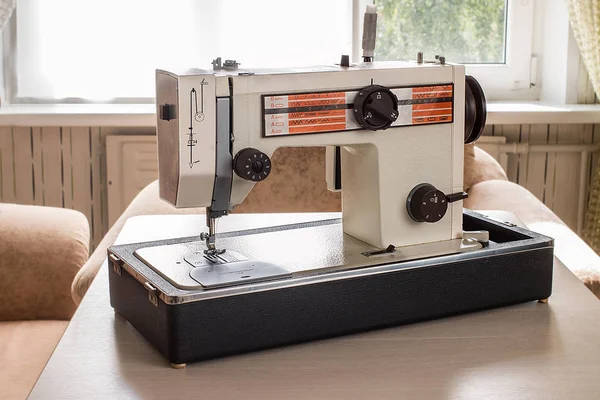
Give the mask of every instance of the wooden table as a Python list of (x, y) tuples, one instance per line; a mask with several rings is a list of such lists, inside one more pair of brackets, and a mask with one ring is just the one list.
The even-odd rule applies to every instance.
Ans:
[[(498, 309), (226, 358), (191, 364), (184, 370), (173, 370), (164, 358), (145, 341), (142, 336), (110, 307), (106, 263), (99, 273), (30, 395), (30, 399), (136, 399), (140, 398), (207, 399), (369, 399), (382, 398), (405, 399), (600, 399), (600, 303), (558, 259), (555, 263), (554, 292), (547, 305), (534, 302)], [(119, 237), (118, 243), (135, 242), (198, 234), (205, 223), (203, 216), (150, 216), (130, 218)], [(234, 215), (220, 220), (219, 232), (284, 223), (330, 218), (332, 214)]]

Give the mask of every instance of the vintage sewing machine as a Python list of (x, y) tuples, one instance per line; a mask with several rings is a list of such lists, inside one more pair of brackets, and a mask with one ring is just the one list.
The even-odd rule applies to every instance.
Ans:
[[(236, 63), (215, 61), (213, 70), (193, 70), (180, 74), (157, 70), (157, 123), (160, 197), (177, 207), (205, 207), (208, 231), (197, 237), (115, 246), (109, 248), (111, 304), (175, 365), (203, 359), (522, 302), (547, 299), (551, 295), (553, 240), (463, 209), (463, 146), (479, 136), (485, 123), (485, 98), (477, 80), (465, 75), (464, 66), (449, 64), (441, 57), (433, 61), (375, 62), (367, 61), (301, 69), (255, 71), (238, 69)], [(343, 218), (221, 234), (215, 231), (216, 219), (226, 217), (256, 185), (268, 179), (272, 166), (270, 157), (278, 147), (331, 146), (328, 161), (331, 187), (341, 185)]]

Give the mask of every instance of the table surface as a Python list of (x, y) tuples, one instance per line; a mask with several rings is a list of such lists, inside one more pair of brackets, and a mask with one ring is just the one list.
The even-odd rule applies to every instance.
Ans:
[[(107, 267), (105, 262), (30, 395), (30, 399), (138, 399), (142, 398), (273, 399), (357, 398), (464, 399), (600, 399), (600, 303), (566, 267), (555, 260), (553, 294), (548, 304), (530, 302), (519, 305), (269, 350), (191, 364), (180, 370), (172, 369), (164, 358), (130, 325), (110, 308)], [(136, 216), (127, 222), (118, 239), (118, 243), (136, 242), (199, 234), (204, 225), (204, 216)], [(285, 223), (307, 221), (335, 217), (339, 214), (273, 214), (269, 215), (234, 215), (220, 219), (219, 232)]]

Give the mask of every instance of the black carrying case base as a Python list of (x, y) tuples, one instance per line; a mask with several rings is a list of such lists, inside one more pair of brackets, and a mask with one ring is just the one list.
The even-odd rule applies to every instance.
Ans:
[(109, 247), (109, 280), (111, 305), (173, 364), (179, 364), (386, 327), (548, 298), (552, 291), (553, 239), (512, 225), (498, 222), (465, 209), (463, 216), (464, 230), (486, 230), (490, 232), (490, 246), (474, 252), (447, 257), (437, 257), (408, 262), (409, 268), (400, 264), (388, 266), (385, 272), (369, 273), (374, 267), (363, 268), (362, 273), (349, 278), (318, 281), (309, 284), (289, 285), (273, 289), (171, 304), (164, 301), (150, 280), (145, 284), (140, 268), (141, 263), (133, 254), (136, 248), (185, 242), (198, 239), (187, 238)]

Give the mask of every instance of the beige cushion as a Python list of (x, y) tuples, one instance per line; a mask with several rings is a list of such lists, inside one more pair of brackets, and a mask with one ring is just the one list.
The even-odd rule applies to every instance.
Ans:
[(25, 399), (33, 387), (67, 326), (68, 321), (15, 321), (11, 322), (0, 322), (0, 399)]
[(465, 190), (467, 190), (477, 183), (489, 180), (508, 180), (506, 173), (495, 159), (483, 150), (473, 144), (465, 145), (464, 152), (464, 165), (463, 186)]
[(528, 226), (533, 223), (545, 221), (559, 223), (563, 222), (546, 206), (530, 192), (526, 189), (519, 185), (505, 180), (488, 180), (474, 185), (468, 190), (469, 197), (463, 201), (464, 207), (477, 210), (500, 210), (509, 211), (516, 215), (524, 224)]
[(464, 203), (465, 207), (478, 210), (504, 210), (514, 213), (530, 230), (555, 238), (555, 255), (600, 299), (600, 259), (590, 247), (574, 232), (570, 229), (547, 207), (529, 191), (514, 183), (506, 181), (492, 180), (476, 184), (468, 191), (469, 196)]
[(107, 248), (113, 244), (125, 223), (130, 217), (141, 215), (184, 214), (205, 213), (205, 208), (194, 208), (176, 209), (169, 204), (161, 200), (158, 195), (158, 182), (154, 181), (141, 191), (109, 230), (85, 264), (77, 273), (75, 277), (72, 281), (71, 290), (72, 299), (79, 304), (101, 266), (107, 255)]
[(257, 213), (264, 212), (275, 213), (298, 212), (334, 212), (341, 211), (341, 196), (339, 192), (328, 191), (325, 176), (325, 147), (308, 147), (306, 148), (280, 148), (276, 150), (272, 157), (273, 170), (267, 180), (256, 185), (242, 204), (236, 207), (235, 213)]
[(0, 204), (0, 282), (0, 321), (35, 319), (69, 320), (76, 307), (71, 297), (70, 289), (72, 280), (88, 258), (89, 234), (89, 227), (86, 216), (74, 210), (49, 207), (17, 205), (13, 204)]

